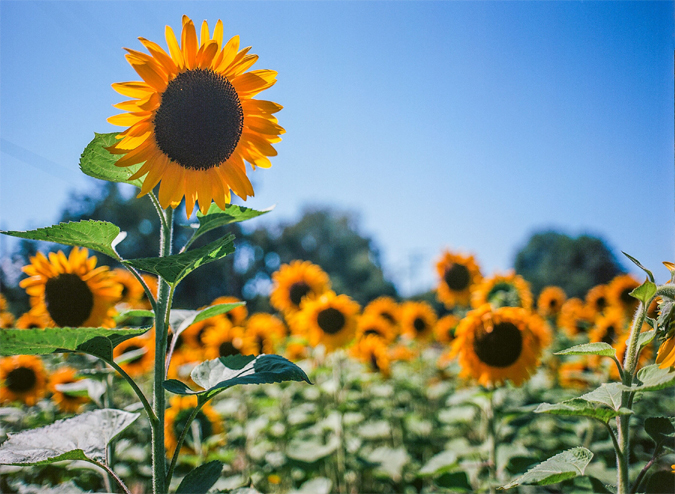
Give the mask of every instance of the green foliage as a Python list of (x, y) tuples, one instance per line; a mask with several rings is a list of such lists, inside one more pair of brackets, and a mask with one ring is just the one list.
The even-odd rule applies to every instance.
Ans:
[(584, 475), (585, 469), (593, 457), (593, 453), (587, 449), (582, 447), (577, 447), (558, 454), (530, 469), (527, 473), (499, 489), (507, 490), (520, 485), (547, 485), (557, 483), (577, 476)]
[(556, 415), (579, 416), (594, 418), (606, 423), (611, 419), (617, 416), (624, 415), (629, 415), (633, 413), (630, 409), (624, 408), (620, 408), (616, 410), (603, 407), (580, 398), (578, 398), (554, 404), (544, 403), (540, 404), (534, 413), (544, 413)]
[(122, 156), (120, 155), (111, 154), (106, 148), (111, 146), (119, 141), (115, 138), (119, 133), (113, 133), (101, 134), (95, 133), (95, 138), (87, 145), (82, 154), (80, 160), (80, 168), (85, 174), (95, 178), (111, 182), (123, 182), (130, 183), (140, 188), (143, 182), (139, 179), (130, 182), (129, 179), (142, 165), (142, 163), (126, 167), (119, 167), (115, 166), (116, 161)]
[(675, 386), (675, 372), (672, 368), (660, 369), (657, 363), (641, 368), (637, 374), (638, 385), (630, 387), (623, 386), (623, 389), (630, 391), (638, 391), (642, 392), (649, 391), (656, 391)]
[(0, 231), (0, 233), (30, 240), (39, 240), (58, 243), (71, 246), (85, 247), (102, 253), (114, 259), (120, 258), (114, 248), (118, 243), (125, 238), (126, 234), (120, 232), (120, 228), (109, 222), (89, 220), (84, 220), (77, 222), (62, 223), (52, 226), (29, 231)]
[(473, 489), (469, 481), (466, 473), (462, 471), (459, 472), (445, 473), (433, 480), (435, 484), (442, 488), (449, 489), (453, 492), (473, 492)]
[(270, 212), (273, 208), (269, 208), (263, 211), (259, 211), (249, 208), (237, 205), (229, 204), (223, 212), (215, 203), (212, 203), (206, 215), (202, 214), (201, 211), (196, 212), (199, 223), (198, 227), (193, 236), (193, 240), (214, 229), (234, 223), (251, 219)]
[(577, 345), (555, 353), (555, 355), (565, 356), (566, 355), (594, 355), (612, 357), (616, 357), (616, 351), (612, 346), (607, 343), (601, 342), (591, 343)]
[(176, 490), (176, 494), (206, 494), (219, 478), (223, 468), (223, 463), (219, 461), (215, 460), (203, 464), (198, 467), (185, 476)]
[(645, 421), (644, 426), (645, 430), (653, 440), (655, 442), (657, 451), (658, 450), (665, 447), (675, 451), (675, 426), (673, 423), (674, 417), (648, 417)]
[(173, 334), (177, 336), (179, 335), (192, 324), (196, 323), (208, 318), (221, 314), (226, 313), (235, 308), (246, 304), (242, 302), (235, 303), (220, 304), (201, 310), (188, 310), (174, 309), (170, 311), (170, 326), (176, 329), (172, 329)]
[(649, 280), (653, 283), (655, 282), (654, 276), (653, 276), (652, 272), (643, 266), (637, 259), (622, 251), (623, 254), (648, 275)]
[(615, 411), (619, 411), (621, 408), (622, 394), (622, 385), (619, 383), (605, 383), (594, 390), (583, 395), (580, 398), (589, 402), (601, 404)]
[(596, 237), (585, 235), (573, 237), (554, 231), (548, 231), (534, 234), (516, 256), (514, 264), (515, 270), (530, 283), (533, 292), (536, 297), (545, 286), (553, 285), (561, 287), (569, 297), (583, 297), (589, 289), (596, 285), (606, 283), (624, 271), (604, 241)]
[(649, 303), (651, 299), (656, 293), (657, 289), (656, 285), (652, 282), (647, 280), (641, 285), (637, 287), (629, 293), (631, 296), (639, 300), (644, 304)]

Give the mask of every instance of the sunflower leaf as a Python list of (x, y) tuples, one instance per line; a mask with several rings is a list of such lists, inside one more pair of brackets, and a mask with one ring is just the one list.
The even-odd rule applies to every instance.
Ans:
[(183, 310), (179, 309), (171, 310), (170, 315), (170, 324), (172, 331), (176, 336), (180, 334), (191, 325), (208, 318), (228, 312), (235, 308), (245, 305), (245, 302), (238, 302), (234, 303), (228, 303), (215, 305), (202, 310)]
[(654, 277), (651, 271), (646, 268), (635, 258), (625, 252), (622, 251), (623, 254), (636, 265), (645, 272), (648, 276), (650, 281), (653, 282), (655, 281)]
[(671, 417), (649, 417), (645, 419), (644, 426), (646, 432), (648, 433), (655, 443), (657, 448), (666, 447), (672, 450), (675, 450), (675, 424), (673, 423), (674, 419)]
[(656, 334), (656, 330), (651, 330), (644, 332), (640, 333), (638, 341), (639, 347), (640, 348), (642, 348), (652, 342)]
[(240, 384), (255, 384), (276, 383), (286, 381), (303, 381), (312, 384), (305, 372), (293, 363), (278, 355), (263, 355), (258, 356), (248, 355), (249, 356), (239, 355), (224, 357), (203, 362), (193, 369), (191, 375), (193, 382), (205, 389), (200, 391), (194, 391), (180, 381), (170, 380), (164, 382), (164, 388), (175, 394), (188, 395), (197, 395), (203, 403), (225, 389)]
[(101, 461), (105, 459), (107, 445), (113, 438), (137, 419), (140, 414), (111, 409), (103, 409), (81, 414), (69, 419), (60, 420), (48, 426), (24, 431), (10, 436), (0, 447), (0, 465), (33, 465), (46, 464), (64, 460), (88, 460)]
[(544, 413), (556, 415), (579, 416), (594, 418), (606, 423), (611, 419), (617, 416), (624, 415), (629, 415), (634, 412), (629, 409), (620, 407), (616, 410), (610, 409), (582, 398), (568, 400), (555, 404), (543, 403), (538, 406), (534, 413)]
[(598, 388), (579, 397), (579, 398), (589, 402), (600, 404), (608, 407), (615, 411), (619, 411), (621, 407), (622, 391), (622, 387), (621, 383), (604, 383)]
[(649, 391), (656, 391), (670, 387), (675, 386), (675, 371), (671, 368), (660, 369), (658, 363), (641, 368), (637, 374), (638, 385), (629, 387), (622, 385), (622, 389), (626, 391), (640, 392)]
[(593, 456), (593, 453), (587, 449), (582, 447), (576, 447), (558, 454), (537, 465), (520, 477), (508, 484), (498, 489), (503, 490), (509, 489), (521, 485), (547, 485), (557, 483), (567, 479), (583, 475), (586, 468)]
[(128, 183), (140, 188), (142, 184), (142, 180), (138, 179), (131, 181), (127, 180), (142, 166), (142, 163), (126, 167), (118, 167), (114, 164), (123, 155), (116, 155), (109, 152), (106, 148), (111, 146), (119, 141), (116, 137), (119, 133), (111, 133), (101, 134), (95, 133), (95, 138), (87, 145), (82, 154), (80, 160), (80, 168), (82, 172), (91, 177), (112, 182), (119, 182)]
[(21, 355), (43, 355), (52, 353), (75, 352), (88, 353), (108, 361), (112, 360), (112, 351), (114, 347), (128, 339), (142, 334), (148, 331), (149, 327), (139, 328), (113, 329), (103, 328), (80, 328), (58, 327), (56, 328), (9, 329), (0, 329), (0, 356)]
[(595, 355), (612, 357), (616, 357), (616, 350), (609, 344), (602, 342), (598, 342), (596, 343), (590, 343), (577, 345), (555, 353), (555, 355)]
[(110, 222), (91, 220), (82, 220), (77, 222), (69, 222), (28, 231), (0, 231), (0, 233), (20, 238), (53, 242), (71, 246), (78, 246), (88, 248), (104, 254), (118, 260), (119, 256), (115, 250), (115, 246), (126, 236), (126, 232), (121, 232), (119, 227)]
[(203, 265), (222, 258), (234, 252), (234, 235), (230, 234), (213, 242), (201, 247), (180, 254), (158, 258), (141, 258), (122, 261), (140, 270), (152, 273), (162, 277), (170, 284), (175, 285), (191, 272)]
[(630, 295), (635, 298), (642, 302), (643, 304), (647, 304), (656, 293), (657, 292), (657, 288), (656, 284), (648, 280), (645, 281), (645, 282), (630, 292)]
[(215, 460), (201, 465), (187, 474), (182, 480), (176, 491), (176, 494), (205, 494), (218, 480), (223, 469), (223, 463), (217, 460)]
[(237, 205), (229, 204), (225, 210), (220, 209), (215, 203), (212, 203), (208, 211), (205, 215), (200, 212), (197, 213), (197, 218), (199, 222), (197, 229), (193, 235), (192, 242), (198, 237), (216, 228), (237, 222), (241, 222), (267, 213), (274, 209), (274, 206), (261, 211)]

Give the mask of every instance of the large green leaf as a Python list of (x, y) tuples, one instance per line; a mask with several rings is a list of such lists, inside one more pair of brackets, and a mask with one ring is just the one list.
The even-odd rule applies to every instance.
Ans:
[(80, 168), (85, 174), (95, 178), (113, 182), (123, 182), (132, 184), (140, 188), (143, 182), (139, 179), (132, 181), (127, 180), (143, 165), (141, 163), (127, 167), (118, 167), (114, 164), (123, 155), (115, 155), (110, 153), (106, 148), (118, 142), (117, 133), (113, 133), (101, 134), (95, 133), (95, 138), (87, 145), (82, 154), (80, 160)]
[(192, 380), (205, 390), (194, 391), (179, 380), (169, 380), (164, 382), (164, 388), (175, 394), (188, 395), (198, 395), (201, 401), (206, 401), (227, 388), (241, 384), (255, 384), (276, 383), (286, 381), (304, 381), (311, 384), (311, 382), (303, 370), (283, 357), (276, 355), (245, 356), (237, 355), (210, 360), (199, 364), (191, 373)]
[(112, 360), (112, 351), (115, 346), (130, 338), (146, 333), (151, 328), (129, 328), (123, 329), (58, 327), (57, 328), (9, 329), (0, 329), (0, 356), (21, 355), (43, 355), (52, 353), (73, 352), (89, 353), (108, 361)]
[(567, 479), (582, 475), (593, 457), (593, 453), (587, 449), (582, 447), (578, 447), (560, 453), (537, 465), (520, 477), (508, 484), (500, 488), (500, 490), (506, 490), (521, 485), (547, 485), (560, 482)]
[(675, 426), (673, 423), (674, 419), (671, 417), (649, 417), (645, 419), (644, 426), (645, 430), (655, 442), (658, 450), (662, 447), (666, 447), (672, 450), (675, 450)]
[(581, 396), (580, 399), (599, 404), (604, 405), (617, 412), (621, 408), (622, 386), (620, 383), (613, 383), (607, 384), (605, 383), (594, 390)]
[(609, 344), (602, 342), (590, 343), (577, 345), (555, 353), (555, 355), (595, 355), (612, 357), (616, 356), (616, 350)]
[(126, 232), (120, 232), (120, 228), (110, 222), (90, 220), (82, 220), (77, 222), (69, 222), (28, 231), (0, 231), (0, 233), (20, 238), (53, 242), (71, 246), (85, 247), (107, 255), (115, 259), (120, 259), (115, 249), (116, 245), (125, 238)]
[(648, 280), (646, 280), (643, 284), (637, 287), (629, 293), (631, 296), (639, 300), (644, 304), (647, 304), (656, 293), (657, 289), (656, 284)]
[(233, 223), (240, 222), (260, 216), (269, 212), (275, 207), (273, 206), (265, 210), (259, 211), (238, 205), (228, 204), (225, 210), (220, 209), (215, 203), (212, 203), (208, 211), (205, 215), (198, 211), (197, 216), (199, 225), (193, 236), (193, 240), (207, 232), (219, 227)]
[(630, 387), (622, 386), (622, 389), (629, 391), (638, 391), (642, 392), (647, 391), (656, 391), (670, 387), (675, 386), (675, 372), (672, 368), (660, 369), (657, 363), (640, 369), (637, 374), (637, 378), (640, 384)]
[(10, 436), (0, 447), (0, 464), (7, 465), (35, 465), (51, 463), (63, 460), (90, 460), (101, 461), (105, 459), (107, 445), (113, 438), (137, 419), (140, 414), (112, 409), (101, 409), (79, 415), (72, 418), (61, 420), (44, 427), (24, 431)]
[(176, 490), (176, 494), (206, 494), (211, 487), (217, 482), (223, 469), (223, 463), (219, 461), (215, 460), (204, 464), (193, 470), (185, 476)]
[(556, 415), (579, 416), (594, 418), (606, 423), (611, 419), (620, 415), (629, 415), (633, 413), (632, 410), (625, 408), (620, 408), (617, 410), (610, 409), (590, 402), (580, 398), (569, 400), (554, 404), (544, 403), (540, 404), (534, 413), (543, 413)]
[(383, 475), (395, 482), (401, 482), (403, 468), (410, 462), (411, 458), (404, 447), (393, 448), (386, 446), (380, 446), (367, 455), (367, 460), (378, 465), (375, 470), (376, 474)]
[(150, 272), (162, 277), (169, 283), (175, 285), (191, 272), (203, 265), (222, 258), (234, 252), (234, 235), (231, 234), (199, 248), (176, 255), (158, 258), (142, 258), (122, 261), (125, 263), (143, 271)]

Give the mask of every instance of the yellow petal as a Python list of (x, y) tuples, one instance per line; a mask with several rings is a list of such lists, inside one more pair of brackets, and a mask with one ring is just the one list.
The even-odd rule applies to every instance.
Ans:
[(148, 112), (134, 112), (132, 113), (125, 113), (112, 116), (107, 119), (108, 123), (119, 126), (130, 126), (149, 118), (153, 115)]
[(183, 57), (185, 61), (185, 65), (188, 69), (192, 69), (196, 68), (196, 56), (198, 48), (198, 42), (195, 27), (192, 21), (188, 19), (188, 21), (183, 24), (181, 45), (182, 49)]
[(210, 36), (207, 22), (205, 19), (202, 23), (200, 33), (200, 46), (202, 46), (206, 44), (206, 42), (210, 40)]
[(223, 72), (229, 65), (234, 59), (237, 54), (238, 48), (239, 50), (240, 39), (238, 35), (232, 37), (223, 48), (216, 59), (215, 68), (216, 72)]
[(211, 174), (209, 169), (208, 171), (199, 173), (196, 178), (196, 184), (197, 194), (200, 210), (205, 215), (212, 201)]
[(139, 37), (139, 40), (159, 63), (161, 64), (167, 73), (173, 75), (178, 72), (178, 68), (176, 64), (172, 58), (157, 44), (142, 37)]
[(267, 119), (258, 117), (254, 117), (246, 115), (245, 117), (244, 124), (250, 129), (259, 133), (273, 135), (277, 135), (285, 133), (285, 131), (282, 127), (275, 123), (274, 123)]
[(269, 88), (276, 83), (276, 71), (253, 71), (241, 75), (235, 78), (231, 81), (237, 92), (241, 98), (251, 97), (265, 89)]
[(187, 217), (189, 218), (194, 210), (195, 203), (197, 198), (197, 187), (196, 183), (197, 177), (198, 172), (194, 170), (185, 170), (185, 180), (184, 191)]
[(241, 60), (236, 60), (224, 71), (228, 78), (233, 78), (243, 73), (251, 67), (259, 59), (258, 55), (248, 55), (244, 56)]
[(217, 42), (210, 41), (204, 45), (200, 48), (196, 58), (196, 62), (198, 67), (203, 69), (210, 68), (212, 62), (218, 51)]
[(156, 149), (153, 139), (148, 139), (143, 144), (127, 153), (114, 163), (119, 167), (125, 167), (140, 163), (147, 160)]
[(131, 82), (113, 83), (112, 88), (117, 92), (125, 96), (136, 98), (142, 98), (146, 97), (150, 93), (155, 92), (155, 90), (147, 84), (139, 81), (140, 82)]
[(172, 163), (170, 163), (165, 172), (160, 184), (159, 193), (158, 197), (160, 204), (164, 209), (168, 208), (172, 201), (172, 197), (177, 193), (178, 187), (182, 192), (183, 179), (182, 166)]
[(242, 108), (245, 113), (266, 114), (272, 114), (279, 111), (284, 107), (278, 104), (269, 101), (250, 99), (242, 101)]
[(221, 20), (219, 19), (216, 24), (214, 30), (212, 39), (217, 42), (218, 46), (218, 50), (220, 50), (222, 46), (223, 38), (223, 24)]
[(183, 56), (179, 45), (176, 37), (171, 27), (167, 25), (165, 28), (165, 36), (171, 57), (179, 69), (183, 68), (185, 64)]
[(168, 165), (168, 158), (162, 154), (158, 159), (153, 160), (153, 164), (143, 182), (139, 197), (147, 194), (157, 185), (162, 178)]
[(144, 81), (161, 93), (167, 88), (167, 80), (165, 75), (157, 71), (152, 65), (148, 64), (138, 63), (130, 61), (130, 63), (134, 69)]
[(276, 156), (277, 152), (268, 142), (258, 135), (251, 133), (247, 132), (243, 132), (241, 136), (241, 140), (247, 142), (256, 149), (264, 156)]

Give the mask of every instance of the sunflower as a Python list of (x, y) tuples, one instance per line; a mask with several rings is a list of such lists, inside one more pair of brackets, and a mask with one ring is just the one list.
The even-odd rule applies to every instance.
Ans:
[(356, 342), (351, 352), (354, 357), (367, 365), (371, 371), (380, 373), (386, 377), (390, 377), (390, 359), (387, 344), (383, 339), (375, 335), (368, 335)]
[(608, 309), (605, 314), (596, 318), (595, 325), (589, 332), (589, 340), (591, 343), (602, 342), (613, 345), (617, 342), (619, 337), (624, 333), (626, 323), (624, 315), (620, 310), (613, 308), (613, 310)]
[(623, 308), (626, 313), (631, 313), (635, 311), (640, 301), (629, 294), (641, 284), (634, 276), (626, 274), (617, 276), (608, 284), (607, 291), (608, 300), (612, 305)]
[(74, 383), (82, 378), (76, 378), (77, 370), (70, 367), (62, 367), (50, 375), (49, 382), (49, 388), (52, 393), (52, 399), (61, 411), (67, 413), (76, 413), (84, 403), (89, 402), (89, 397), (81, 395), (71, 394), (59, 390), (57, 385)]
[(566, 294), (562, 288), (555, 286), (548, 286), (543, 289), (538, 298), (537, 303), (537, 312), (543, 317), (557, 317), (560, 312), (562, 307), (566, 300)]
[(585, 301), (591, 317), (595, 317), (603, 315), (609, 304), (609, 302), (607, 290), (608, 286), (603, 284), (604, 285), (597, 285), (586, 293)]
[(487, 303), (491, 304), (494, 308), (505, 307), (520, 307), (529, 310), (532, 308), (532, 295), (528, 283), (520, 276), (511, 271), (503, 275), (498, 274), (484, 280), (476, 287), (471, 296), (471, 303), (473, 308), (478, 308)]
[(657, 353), (656, 359), (656, 363), (659, 364), (659, 368), (663, 369), (675, 367), (675, 333), (673, 333), (663, 341), (660, 346)]
[(15, 324), (15, 328), (22, 329), (44, 328), (49, 325), (49, 318), (44, 314), (39, 314), (28, 312), (18, 318)]
[(388, 356), (392, 362), (399, 361), (409, 362), (419, 355), (415, 350), (414, 350), (403, 344), (399, 344), (390, 348)]
[[(197, 404), (197, 398), (193, 396), (175, 396), (170, 399), (169, 406), (165, 413), (165, 445), (168, 458), (174, 455), (178, 438), (187, 424), (187, 421)], [(202, 454), (200, 447), (204, 442), (223, 432), (220, 417), (209, 404), (204, 404), (197, 414), (191, 427), (196, 424), (198, 432), (198, 438), (194, 435), (195, 428), (187, 434), (181, 450), (181, 454)]]
[(233, 326), (226, 320), (220, 325), (211, 327), (205, 331), (202, 339), (205, 345), (204, 355), (206, 359), (212, 359), (234, 355), (244, 354), (243, 349), (243, 328), (238, 326)]
[(20, 401), (29, 406), (33, 406), (46, 394), (47, 388), (47, 375), (40, 358), (30, 355), (19, 355), (0, 359), (0, 403), (6, 403), (14, 401)]
[[(158, 291), (158, 278), (153, 275), (143, 273), (141, 276), (143, 280), (148, 287), (152, 295), (156, 298)], [(147, 295), (144, 290), (142, 294), (137, 308), (142, 309), (151, 309), (151, 303)]]
[(526, 309), (515, 307), (502, 307), (493, 310), (488, 303), (479, 308), (470, 311), (457, 327), (452, 347), (451, 356), (457, 356), (461, 368), (460, 377), (472, 377), (484, 386), (498, 386), (508, 379), (518, 387), (536, 370), (544, 345), (549, 339), (544, 320), (537, 315), (530, 315)]
[(302, 310), (291, 319), (294, 334), (302, 334), (306, 335), (309, 345), (313, 347), (322, 344), (330, 351), (348, 344), (355, 337), (357, 316), (360, 308), (358, 303), (354, 301), (346, 295), (336, 295), (333, 291), (329, 291), (316, 298), (306, 298), (302, 303)]
[(8, 304), (5, 296), (0, 293), (0, 312), (4, 312), (8, 311)]
[(14, 326), (15, 320), (14, 316), (12, 313), (8, 312), (0, 312), (0, 329), (11, 328)]
[(144, 335), (128, 339), (116, 346), (113, 351), (113, 355), (116, 361), (125, 354), (135, 353), (119, 365), (126, 372), (133, 377), (139, 376), (154, 369), (155, 353), (155, 343), (153, 337), (146, 334)]
[(583, 389), (587, 388), (598, 379), (594, 372), (592, 367), (587, 358), (582, 358), (563, 363), (558, 367), (558, 377), (560, 386), (566, 388)]
[(423, 341), (431, 339), (433, 333), (433, 329), (437, 321), (437, 316), (432, 307), (427, 302), (421, 301), (409, 301), (402, 304), (400, 319), (401, 333), (409, 339)]
[(394, 330), (399, 323), (400, 313), (400, 308), (397, 302), (392, 297), (382, 296), (373, 300), (367, 304), (363, 311), (363, 315), (373, 313), (380, 316), (390, 323)]
[(587, 305), (578, 298), (571, 298), (563, 303), (557, 318), (557, 326), (563, 329), (569, 337), (574, 337), (581, 334), (586, 334), (589, 329), (593, 324), (593, 319)]
[(308, 261), (293, 260), (290, 264), (284, 264), (272, 276), (274, 284), (270, 297), (270, 302), (273, 307), (286, 315), (295, 313), (300, 310), (300, 304), (304, 299), (318, 296), (330, 289), (330, 281), (328, 275), (318, 266)]
[(139, 307), (144, 297), (147, 301), (143, 287), (137, 279), (129, 272), (125, 269), (121, 268), (117, 268), (111, 271), (115, 281), (122, 286), (121, 298), (118, 303), (127, 305), (130, 307)]
[(296, 340), (289, 340), (283, 352), (287, 359), (295, 362), (296, 361), (302, 360), (308, 357), (309, 353), (307, 345), (303, 342)]
[(471, 298), (471, 292), (472, 288), (482, 281), (482, 275), (480, 269), (472, 255), (463, 255), (445, 250), (436, 265), (437, 272), (440, 278), (440, 280), (437, 290), (437, 299), (450, 309), (457, 305), (468, 306)]
[(187, 383), (190, 379), (190, 374), (194, 367), (204, 360), (202, 351), (182, 345), (180, 349), (174, 351), (172, 355), (167, 374), (167, 379), (177, 379)]
[(111, 316), (114, 312), (114, 304), (120, 299), (122, 286), (114, 280), (107, 266), (95, 267), (98, 259), (94, 256), (88, 257), (88, 249), (73, 247), (68, 257), (61, 251), (57, 253), (49, 252), (49, 260), (39, 251), (35, 257), (30, 258), (31, 264), (21, 268), (30, 277), (20, 281), (20, 286), (25, 289), (30, 298), (31, 312), (48, 317), (48, 326), (87, 327), (115, 327)]
[(243, 352), (248, 355), (275, 354), (278, 346), (286, 335), (286, 329), (282, 321), (275, 316), (265, 313), (257, 313), (250, 318), (246, 323), (243, 338)]
[(206, 21), (202, 23), (199, 42), (194, 23), (183, 15), (180, 47), (171, 27), (166, 26), (165, 35), (169, 51), (168, 55), (157, 43), (138, 38), (151, 55), (128, 49), (126, 59), (144, 81), (112, 84), (116, 92), (133, 99), (114, 105), (126, 112), (109, 118), (108, 123), (128, 128), (116, 137), (120, 140), (108, 149), (111, 153), (125, 155), (116, 162), (116, 166), (125, 167), (145, 163), (130, 179), (145, 177), (139, 196), (147, 194), (159, 183), (159, 202), (163, 208), (177, 207), (185, 196), (187, 216), (191, 216), (196, 201), (202, 213), (206, 214), (213, 200), (223, 210), (231, 200), (230, 189), (244, 200), (255, 194), (246, 173), (245, 161), (254, 167), (269, 168), (271, 164), (268, 157), (278, 154), (271, 144), (281, 141), (279, 135), (285, 132), (273, 115), (283, 108), (274, 102), (252, 99), (255, 95), (275, 84), (277, 72), (270, 70), (247, 71), (259, 57), (248, 53), (250, 46), (239, 51), (239, 37), (235, 36), (223, 45), (223, 23), (218, 20), (211, 36)]
[(221, 329), (224, 331), (232, 326), (232, 323), (223, 313), (215, 316), (205, 319), (191, 325), (181, 333), (182, 338), (187, 346), (193, 349), (202, 350), (206, 347), (206, 343), (204, 341), (204, 335), (213, 327), (217, 333)]
[(359, 340), (364, 338), (370, 335), (374, 335), (380, 338), (387, 343), (391, 343), (395, 339), (396, 335), (394, 328), (389, 321), (377, 313), (375, 312), (365, 312), (357, 319), (356, 339)]
[(454, 338), (456, 328), (460, 321), (458, 317), (452, 314), (447, 314), (439, 319), (434, 328), (434, 334), (436, 341), (443, 343), (451, 343)]
[[(242, 325), (248, 315), (248, 311), (245, 305), (241, 305), (231, 310), (224, 314), (224, 315), (233, 325), (238, 326)], [(234, 303), (238, 303), (242, 301), (235, 297), (227, 296), (223, 296), (215, 299), (211, 304), (212, 306), (216, 305)]]

